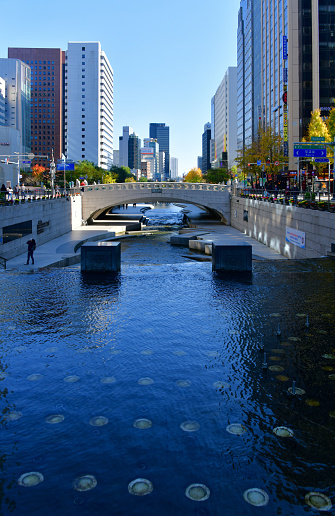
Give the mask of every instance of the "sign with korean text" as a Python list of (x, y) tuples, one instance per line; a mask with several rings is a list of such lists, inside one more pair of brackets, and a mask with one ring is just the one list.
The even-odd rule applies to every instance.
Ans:
[(286, 241), (287, 241), (301, 248), (305, 248), (305, 240), (306, 242), (305, 232), (300, 231), (289, 227), (286, 227)]

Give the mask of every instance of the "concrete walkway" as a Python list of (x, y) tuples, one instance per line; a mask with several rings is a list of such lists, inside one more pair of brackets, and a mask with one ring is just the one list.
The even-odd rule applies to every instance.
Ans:
[(219, 240), (221, 236), (224, 237), (228, 237), (234, 241), (241, 242), (246, 242), (252, 245), (252, 259), (270, 260), (277, 259), (286, 260), (287, 258), (270, 248), (260, 242), (232, 227), (223, 225), (213, 221), (203, 222), (191, 221), (195, 222), (196, 228), (188, 230), (190, 231), (199, 232), (204, 232), (200, 239), (207, 240)]
[(95, 226), (83, 226), (64, 235), (39, 246), (37, 240), (37, 247), (34, 253), (34, 265), (25, 265), (27, 260), (27, 253), (19, 255), (7, 261), (6, 270), (24, 270), (37, 269), (47, 267), (58, 267), (71, 265), (75, 263), (79, 263), (81, 255), (80, 250), (77, 250), (77, 246), (87, 241), (103, 240), (114, 236), (116, 232), (120, 232), (120, 227), (106, 226), (100, 226), (98, 230)]
[[(37, 247), (34, 253), (35, 264), (26, 265), (27, 253), (22, 254), (7, 261), (7, 270), (31, 270), (48, 267), (59, 267), (71, 265), (80, 262), (80, 245), (87, 241), (91, 241), (104, 240), (110, 237), (111, 239), (117, 233), (121, 233), (121, 228), (112, 226), (100, 226), (98, 230), (95, 226), (83, 226), (60, 237), (39, 246), (37, 241)], [(285, 257), (261, 243), (231, 227), (220, 224), (213, 221), (199, 223), (193, 231), (205, 232), (204, 239), (211, 239), (216, 240), (223, 236), (239, 241), (245, 241), (252, 244), (252, 249), (253, 259), (273, 260), (274, 259), (286, 259)]]

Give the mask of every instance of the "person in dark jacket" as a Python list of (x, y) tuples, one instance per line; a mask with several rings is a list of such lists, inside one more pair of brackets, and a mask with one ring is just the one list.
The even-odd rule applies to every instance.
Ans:
[(34, 251), (36, 248), (36, 243), (34, 239), (29, 239), (27, 243), (28, 247), (28, 253), (26, 266), (27, 265), (29, 264), (30, 257), (32, 261), (32, 264), (34, 264), (34, 259), (33, 255)]

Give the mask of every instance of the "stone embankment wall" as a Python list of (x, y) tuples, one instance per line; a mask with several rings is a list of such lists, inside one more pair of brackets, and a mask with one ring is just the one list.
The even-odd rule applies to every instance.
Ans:
[[(27, 247), (26, 243), (30, 238), (34, 238), (38, 246), (62, 235), (67, 233), (73, 229), (81, 226), (82, 222), (82, 201), (81, 196), (75, 196), (62, 198), (49, 199), (27, 202), (23, 204), (1, 207), (0, 210), (0, 256), (9, 259), (19, 255), (27, 251)], [(4, 244), (4, 233), (11, 233), (11, 227), (31, 222), (32, 233), (25, 234)], [(12, 228), (14, 233), (20, 232), (20, 226)]]
[[(331, 250), (331, 243), (335, 243), (335, 213), (306, 209), (300, 207), (288, 206), (233, 196), (231, 200), (231, 226), (263, 243), (288, 258), (294, 259), (315, 258), (327, 255)], [(305, 240), (303, 248), (291, 242), (286, 239), (286, 228), (302, 233)]]

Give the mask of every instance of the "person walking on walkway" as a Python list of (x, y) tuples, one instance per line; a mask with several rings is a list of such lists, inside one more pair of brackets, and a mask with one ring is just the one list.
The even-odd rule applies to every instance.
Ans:
[(32, 264), (34, 264), (34, 259), (33, 255), (34, 251), (36, 248), (36, 243), (34, 239), (31, 239), (27, 241), (28, 249), (27, 261), (26, 265), (30, 264), (29, 263), (30, 257), (32, 261)]

